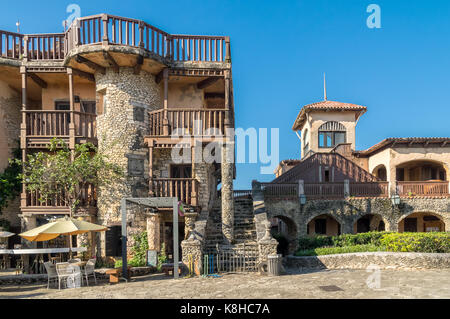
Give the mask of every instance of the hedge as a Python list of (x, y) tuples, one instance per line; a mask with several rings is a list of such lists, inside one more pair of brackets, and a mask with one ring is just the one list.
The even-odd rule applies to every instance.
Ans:
[(318, 248), (326, 248), (331, 252), (340, 253), (337, 251), (345, 251), (345, 249), (341, 250), (337, 249), (331, 250), (328, 248), (349, 247), (355, 247), (351, 249), (360, 249), (363, 247), (370, 249), (377, 247), (381, 250), (396, 252), (418, 252), (441, 253), (450, 253), (450, 232), (412, 233), (373, 232), (372, 232), (353, 234), (345, 234), (337, 236), (325, 236), (303, 237), (299, 239), (298, 253), (319, 253)]
[(341, 254), (346, 253), (365, 252), (369, 252), (384, 251), (383, 247), (376, 246), (371, 244), (366, 245), (356, 245), (340, 247), (339, 246), (335, 247), (324, 247), (306, 250), (297, 251), (294, 256), (316, 256), (320, 255)]

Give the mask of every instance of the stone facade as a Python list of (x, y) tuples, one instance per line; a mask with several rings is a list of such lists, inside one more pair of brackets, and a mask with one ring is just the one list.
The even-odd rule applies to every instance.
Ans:
[[(144, 144), (144, 136), (148, 134), (149, 125), (147, 112), (161, 108), (161, 95), (160, 86), (156, 83), (153, 75), (143, 71), (135, 75), (132, 68), (120, 68), (119, 73), (115, 73), (113, 69), (107, 69), (105, 74), (96, 73), (96, 91), (103, 95), (103, 114), (97, 116), (97, 130), (99, 150), (105, 153), (112, 162), (121, 166), (125, 174), (125, 179), (109, 187), (98, 189), (98, 223), (108, 225), (120, 222), (120, 200), (124, 197), (148, 197), (148, 166), (148, 149)], [(99, 248), (104, 254), (104, 233)], [(142, 219), (142, 229), (146, 229), (146, 220)], [(136, 116), (142, 113), (143, 116)], [(129, 245), (133, 246), (130, 240)]]

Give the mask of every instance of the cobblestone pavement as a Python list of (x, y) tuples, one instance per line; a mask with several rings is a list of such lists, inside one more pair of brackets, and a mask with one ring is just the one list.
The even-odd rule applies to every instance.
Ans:
[[(123, 282), (113, 285), (104, 282), (94, 287), (85, 287), (74, 289), (46, 289), (46, 285), (38, 284), (0, 286), (0, 298), (57, 298), (61, 299), (72, 298), (239, 298), (369, 298), (450, 298), (450, 270), (422, 270), (418, 271), (392, 270), (381, 270), (380, 288), (369, 288), (366, 282), (372, 273), (361, 270), (325, 270), (323, 271), (297, 272), (277, 277), (270, 277), (253, 273), (249, 274), (227, 274), (220, 278), (202, 277), (175, 280), (160, 274), (156, 274), (134, 278), (128, 283)], [(324, 289), (320, 286), (337, 286)]]

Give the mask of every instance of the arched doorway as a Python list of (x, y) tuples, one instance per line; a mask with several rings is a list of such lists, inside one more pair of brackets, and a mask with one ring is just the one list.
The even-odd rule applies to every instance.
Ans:
[(413, 213), (401, 219), (398, 224), (398, 232), (431, 232), (435, 231), (444, 232), (446, 228), (446, 226), (440, 215), (432, 213), (422, 212), (416, 212), (418, 213)]
[(385, 165), (381, 164), (374, 168), (374, 169), (372, 172), (372, 174), (379, 178), (382, 181), (387, 181), (387, 171)]
[(284, 256), (291, 254), (297, 249), (297, 227), (295, 223), (291, 218), (282, 215), (278, 215), (271, 218), (272, 227), (271, 232), (272, 236), (278, 241), (277, 253), (282, 254)]
[(335, 236), (341, 234), (341, 225), (335, 218), (328, 214), (323, 214), (313, 218), (307, 225), (307, 234), (312, 236), (317, 235)]
[(363, 216), (356, 220), (353, 226), (353, 233), (363, 233), (371, 231), (385, 231), (386, 226), (384, 221), (380, 214), (367, 214)]

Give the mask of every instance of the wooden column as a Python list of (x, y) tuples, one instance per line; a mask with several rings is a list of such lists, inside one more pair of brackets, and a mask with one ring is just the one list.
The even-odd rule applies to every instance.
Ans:
[(230, 63), (231, 63), (231, 56), (230, 41), (230, 37), (228, 36), (226, 37), (225, 38), (225, 62)]
[(108, 27), (108, 19), (109, 19), (107, 14), (103, 14), (102, 16), (103, 30), (102, 44), (104, 45), (108, 45), (109, 44)]
[(74, 107), (74, 90), (73, 75), (73, 71), (71, 68), (67, 68), (67, 72), (69, 80), (69, 92), (70, 110), (69, 117), (70, 115), (69, 132), (69, 148), (73, 150), (75, 147), (75, 128)]
[(164, 93), (164, 106), (163, 104), (164, 109), (163, 122), (163, 135), (168, 137), (169, 133), (169, 123), (167, 115), (168, 103), (168, 81), (169, 79), (168, 68), (163, 69)]
[(148, 143), (149, 151), (149, 196), (154, 196), (153, 185), (153, 156), (154, 144), (154, 140), (152, 140)]
[[(26, 159), (26, 153), (27, 155), (26, 149), (27, 145), (26, 144), (26, 120), (27, 100), (27, 71), (25, 66), (20, 66), (20, 70), (22, 81), (22, 119), (21, 126), (20, 145), (22, 152), (22, 161), (24, 162)], [(25, 184), (22, 184), (21, 203), (21, 207), (26, 207), (26, 189)]]

